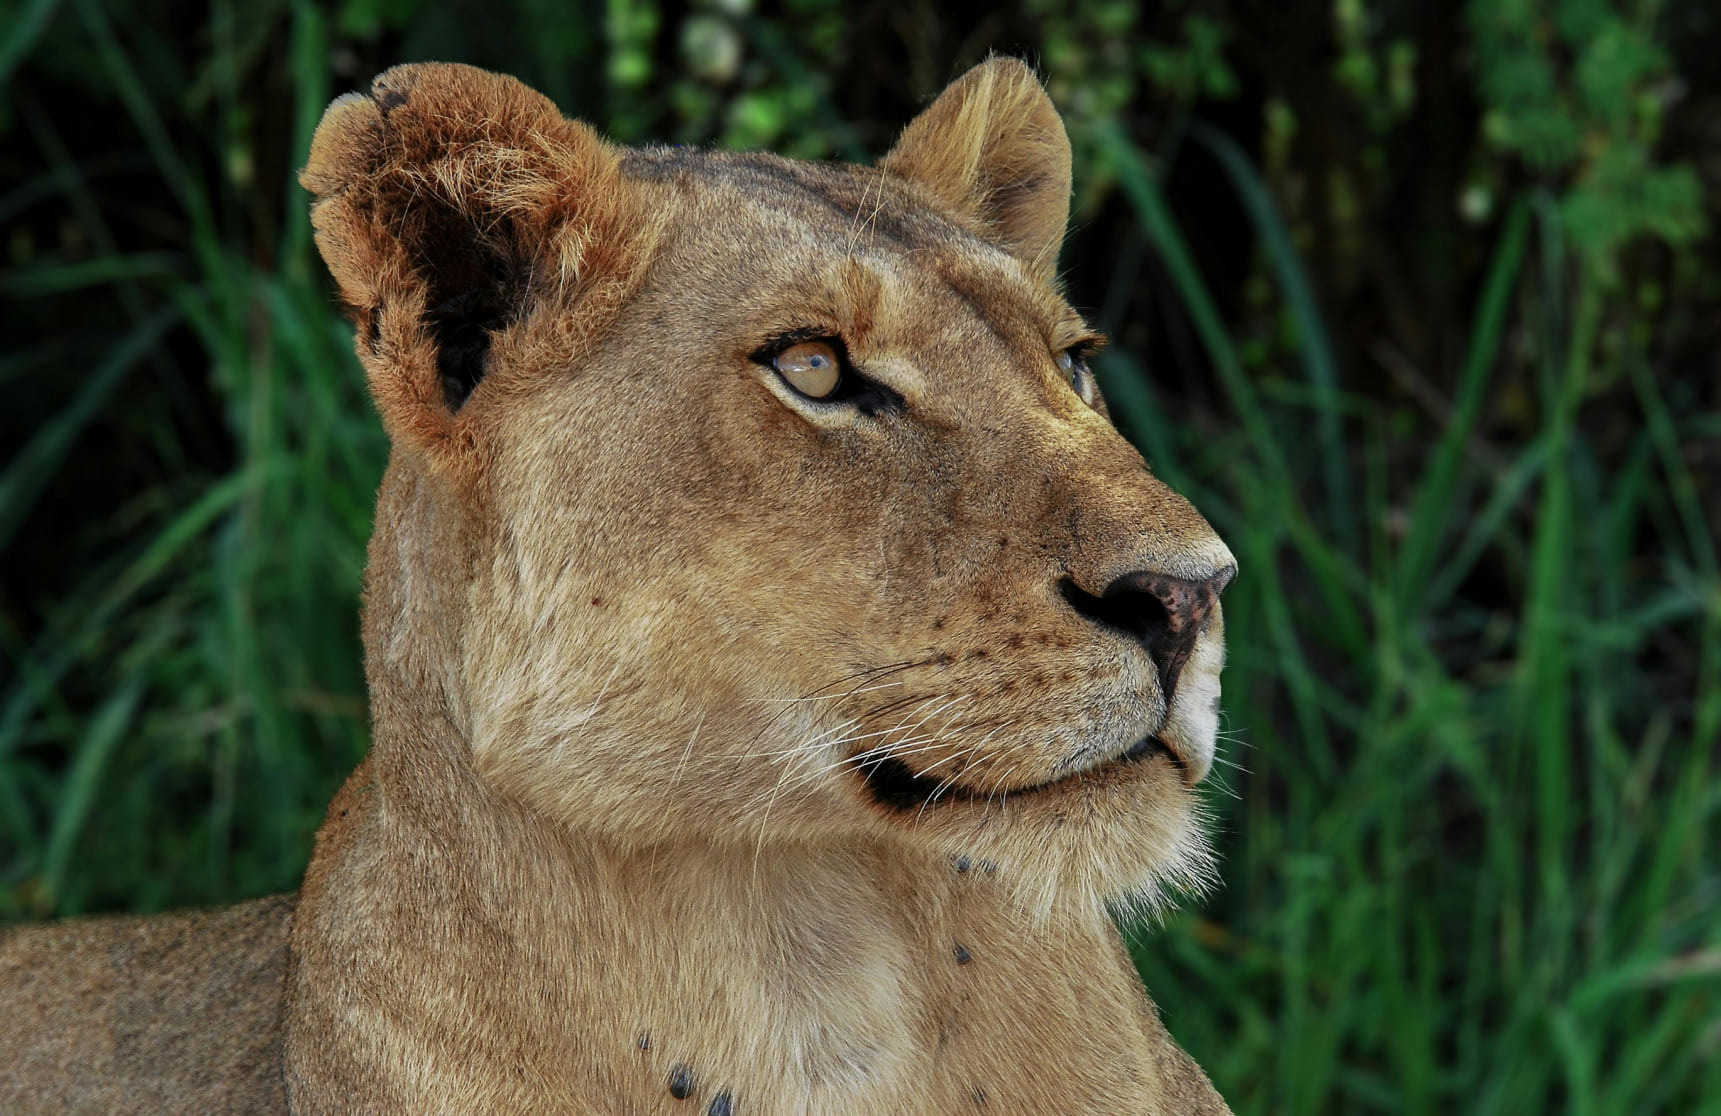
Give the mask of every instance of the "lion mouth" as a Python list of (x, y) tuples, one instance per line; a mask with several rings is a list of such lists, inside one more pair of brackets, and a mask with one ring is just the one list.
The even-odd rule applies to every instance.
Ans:
[(1150, 734), (1119, 755), (1094, 767), (1027, 786), (1000, 790), (982, 791), (949, 778), (938, 778), (918, 773), (902, 760), (888, 756), (868, 759), (856, 765), (875, 803), (892, 810), (918, 809), (953, 801), (984, 801), (998, 798), (1051, 791), (1080, 782), (1086, 777), (1120, 766), (1140, 763), (1161, 754), (1182, 772), (1183, 760), (1159, 736)]

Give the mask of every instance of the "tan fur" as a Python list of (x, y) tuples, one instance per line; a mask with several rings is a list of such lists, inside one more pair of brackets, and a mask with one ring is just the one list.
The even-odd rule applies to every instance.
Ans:
[(281, 1009), (291, 897), (274, 897), (216, 911), (153, 917), (113, 917), (11, 929), (0, 943), (0, 1112), (15, 1116), (31, 1113), (271, 1112), (284, 1110)]
[[(403, 66), (328, 109), (305, 169), (319, 245), (358, 323), (358, 348), (394, 446), (371, 545), (363, 621), (376, 743), (330, 810), (294, 913), (285, 1005), (285, 1082), (295, 1112), (734, 1113), (1224, 1113), (1225, 1105), (1156, 1019), (1108, 913), (1201, 886), (1208, 868), (1195, 786), (1212, 762), (1222, 638), (1216, 609), (1169, 703), (1144, 649), (1072, 609), (1059, 584), (1095, 595), (1132, 570), (1203, 580), (1233, 561), (1206, 524), (1060, 376), (1053, 355), (1090, 332), (1052, 285), (1068, 205), (1069, 147), (1056, 113), (1026, 66), (997, 58), (968, 73), (915, 121), (879, 168), (801, 164), (765, 155), (613, 148), (515, 81), (458, 66)], [(903, 401), (878, 414), (799, 399), (755, 354), (790, 330), (842, 338), (854, 365)], [(460, 407), (447, 403), (437, 360), (470, 287), (504, 292), (482, 380)], [(886, 755), (939, 786), (934, 800), (894, 806), (856, 765)], [(1118, 759), (1151, 732), (1179, 758)], [(118, 1016), (105, 1007), (70, 1032), (85, 1046)], [(33, 966), (45, 948), (23, 937), (5, 947)], [(94, 1002), (101, 978), (72, 976), (74, 993)]]

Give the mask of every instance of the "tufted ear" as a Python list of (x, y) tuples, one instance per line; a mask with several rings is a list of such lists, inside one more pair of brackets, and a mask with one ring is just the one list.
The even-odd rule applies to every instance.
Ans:
[(553, 332), (558, 366), (565, 367), (594, 337), (642, 271), (647, 250), (621, 173), (619, 154), (585, 125), (564, 119), (550, 101), (514, 79), (459, 65), (433, 63), (399, 66), (375, 78), (370, 94), (347, 94), (329, 105), (316, 131), (300, 181), (314, 196), (312, 219), (318, 246), (356, 320), (358, 350), (379, 409), (395, 444), (442, 450), (473, 439), (460, 425), (465, 405), (488, 377), (526, 375), (539, 360), (506, 358)]
[(1054, 279), (1068, 212), (1071, 183), (1071, 151), (1062, 120), (1032, 70), (1019, 59), (995, 56), (967, 71), (907, 126), (880, 166), (916, 183), (945, 208), (977, 220), (1036, 277), (1048, 282)]

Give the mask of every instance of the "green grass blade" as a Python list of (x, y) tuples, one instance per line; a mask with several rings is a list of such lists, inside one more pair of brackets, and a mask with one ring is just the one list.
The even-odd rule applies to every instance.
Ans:
[(30, 52), (51, 21), (59, 5), (59, 0), (30, 0), (24, 11), (16, 16), (8, 30), (0, 38), (0, 87), (3, 87), (14, 70)]
[(1489, 269), (1461, 370), (1452, 416), (1438, 443), (1411, 506), (1406, 536), (1400, 550), (1396, 586), (1401, 611), (1410, 615), (1419, 604), (1431, 610), (1439, 606), (1410, 600), (1415, 591), (1429, 585), (1451, 527), (1457, 486), (1465, 446), (1477, 426), (1529, 240), (1530, 211), (1522, 201), (1512, 208)]
[(194, 238), (201, 241), (211, 237), (214, 224), (206, 196), (195, 177), (190, 173), (144, 82), (116, 37), (100, 0), (75, 0), (78, 12), (92, 40), (106, 76), (143, 137), (164, 180), (173, 189), (193, 226)]
[(16, 269), (0, 277), (0, 293), (13, 297), (25, 297), (64, 294), (109, 284), (135, 282), (139, 280), (171, 278), (179, 273), (177, 258), (167, 253), (149, 252), (125, 256), (105, 256), (78, 263), (40, 265)]
[(1252, 445), (1267, 458), (1266, 464), (1282, 479), (1292, 475), (1254, 387), (1249, 382), (1235, 348), (1185, 240), (1181, 234), (1151, 170), (1135, 145), (1113, 125), (1100, 125), (1095, 133), (1102, 151), (1116, 164), (1119, 182), (1178, 289), (1185, 308), (1225, 390), (1237, 410)]
[(1297, 329), (1298, 345), (1315, 400), (1317, 436), (1326, 488), (1329, 523), (1347, 549), (1354, 549), (1356, 530), (1350, 471), (1340, 420), (1344, 409), (1339, 398), (1339, 374), (1330, 336), (1309, 280), (1272, 196), (1248, 157), (1229, 136), (1200, 121), (1193, 122), (1188, 133), (1214, 156), (1230, 179), (1253, 222)]
[[(294, 152), (308, 152), (312, 135), (331, 97), (327, 60), (329, 51), (327, 19), (316, 5), (305, 0), (295, 0), (292, 12), (292, 38), (289, 58), (294, 90)], [(284, 269), (303, 274), (310, 259), (310, 225), (308, 219), (308, 196), (299, 188), (296, 179), (284, 193), (282, 260)]]
[(70, 771), (62, 783), (41, 869), (41, 900), (51, 908), (60, 894), (69, 860), (91, 811), (100, 784), (107, 771), (119, 742), (132, 723), (143, 694), (143, 676), (134, 674), (95, 711), (75, 747)]
[(1114, 124), (1096, 125), (1095, 139), (1116, 168), (1118, 180), (1178, 290), (1184, 306), (1221, 383), (1239, 416), (1250, 452), (1261, 459), (1258, 469), (1250, 470), (1256, 482), (1269, 486), (1272, 496), (1267, 508), (1290, 526), (1289, 535), (1309, 561), (1310, 572), (1321, 593), (1327, 621), (1325, 627), (1337, 643), (1360, 658), (1368, 658), (1369, 637), (1352, 593), (1364, 582), (1358, 571), (1346, 565), (1342, 552), (1311, 526), (1292, 479), (1297, 477), (1267, 417), (1260, 395), (1248, 378), (1208, 288), (1141, 152)]
[(21, 729), (47, 692), (83, 652), (88, 642), (113, 615), (165, 570), (173, 559), (201, 536), (245, 495), (253, 479), (244, 471), (223, 479), (161, 528), (148, 545), (95, 598), (89, 607), (78, 611), (78, 620), (69, 628), (50, 624), (31, 653), (38, 670), (17, 678), (0, 709), (0, 757), (15, 749)]
[(151, 351), (179, 315), (171, 308), (162, 309), (131, 331), (93, 372), (70, 404), (48, 420), (14, 457), (0, 476), (0, 552), (4, 550), (58, 469), (80, 433), (142, 356)]

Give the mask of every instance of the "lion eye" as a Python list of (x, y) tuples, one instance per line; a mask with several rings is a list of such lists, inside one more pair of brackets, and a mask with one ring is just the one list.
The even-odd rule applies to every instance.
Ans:
[(1075, 347), (1059, 351), (1055, 356), (1055, 362), (1071, 387), (1082, 400), (1091, 404), (1093, 397), (1093, 383), (1092, 376), (1081, 353)]
[(772, 367), (795, 390), (812, 399), (827, 399), (835, 393), (840, 383), (842, 370), (840, 358), (833, 346), (823, 341), (806, 341), (791, 346), (776, 354), (772, 361)]

